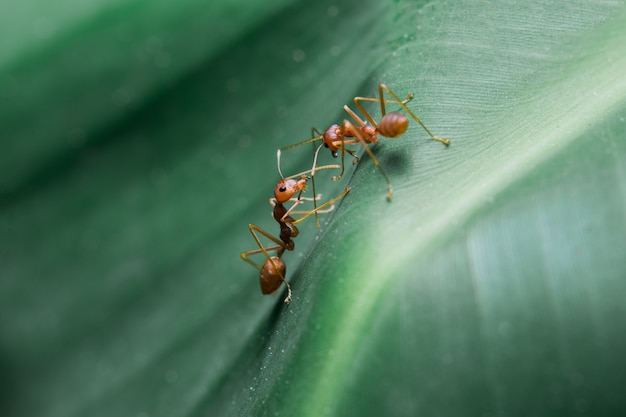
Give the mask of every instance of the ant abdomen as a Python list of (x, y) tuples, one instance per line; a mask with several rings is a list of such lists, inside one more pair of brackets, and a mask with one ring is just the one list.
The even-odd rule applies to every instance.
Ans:
[(380, 134), (386, 137), (393, 138), (401, 136), (407, 129), (409, 121), (407, 116), (401, 113), (397, 112), (391, 112), (382, 117), (377, 129)]
[(284, 280), (283, 278), (286, 273), (286, 264), (282, 259), (276, 256), (272, 256), (265, 261), (261, 269), (260, 276), (260, 283), (262, 294), (271, 294), (280, 288)]

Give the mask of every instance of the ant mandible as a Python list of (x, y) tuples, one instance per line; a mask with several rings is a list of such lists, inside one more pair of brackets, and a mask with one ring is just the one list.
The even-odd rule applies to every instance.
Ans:
[[(309, 211), (299, 212), (293, 210), (304, 200), (318, 200), (321, 196), (308, 199), (301, 196), (305, 189), (308, 178), (305, 174), (311, 171), (307, 171), (287, 178), (281, 178), (274, 190), (274, 198), (269, 201), (274, 206), (273, 217), (280, 225), (280, 234), (278, 239), (261, 228), (253, 224), (249, 224), (249, 229), (259, 248), (240, 253), (242, 259), (260, 270), (260, 285), (262, 294), (270, 294), (278, 290), (283, 283), (287, 286), (288, 295), (284, 300), (286, 304), (290, 303), (292, 295), (291, 287), (285, 279), (286, 271), (286, 263), (281, 259), (285, 251), (294, 249), (295, 245), (293, 238), (299, 234), (296, 224), (315, 214), (332, 210), (336, 201), (342, 198), (350, 191), (350, 186), (346, 188), (340, 195)], [(263, 252), (266, 259), (262, 266), (256, 263), (247, 256)], [(257, 233), (258, 233), (275, 243), (271, 246), (263, 246)], [(339, 168), (338, 164), (314, 168), (317, 170), (333, 168)], [(288, 210), (283, 204), (289, 201), (295, 202)], [(296, 220), (290, 214), (305, 214)], [(268, 253), (276, 250), (276, 255), (271, 257)], [(299, 176), (298, 180), (292, 179)]]
[[(337, 157), (340, 151), (342, 156), (341, 173), (333, 177), (333, 181), (340, 179), (343, 175), (345, 167), (344, 159), (346, 152), (354, 158), (353, 163), (356, 164), (359, 160), (358, 156), (352, 151), (346, 148), (345, 145), (360, 143), (382, 175), (388, 186), (387, 200), (391, 200), (393, 189), (390, 181), (378, 160), (367, 145), (371, 143), (378, 143), (378, 135), (393, 138), (401, 136), (408, 128), (409, 119), (405, 114), (398, 112), (386, 112), (385, 103), (396, 103), (422, 127), (432, 139), (441, 142), (447, 146), (451, 143), (447, 139), (434, 136), (421, 121), (406, 105), (413, 97), (412, 93), (408, 94), (406, 99), (402, 100), (384, 84), (379, 84), (379, 97), (355, 97), (353, 102), (368, 122), (362, 120), (351, 108), (344, 104), (344, 109), (351, 117), (356, 124), (346, 118), (341, 125), (333, 124), (327, 128), (323, 134), (315, 129), (311, 130), (318, 134), (311, 139), (282, 148), (277, 151), (277, 157), (279, 165), (281, 152), (304, 144), (322, 140), (322, 144), (316, 149), (311, 176), (314, 176), (319, 150), (323, 146), (329, 149), (333, 157)], [(379, 102), (381, 107), (381, 120), (377, 123), (371, 115), (361, 104), (362, 101), (370, 101)], [(391, 96), (392, 100), (384, 98), (384, 92)]]

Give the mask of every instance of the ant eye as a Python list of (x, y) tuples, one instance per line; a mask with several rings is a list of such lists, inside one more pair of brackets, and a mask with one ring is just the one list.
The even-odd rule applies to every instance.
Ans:
[(336, 152), (332, 152), (332, 156), (335, 158), (338, 157), (338, 153)]
[(285, 187), (287, 186), (281, 186), (279, 189), (280, 192), (285, 192), (287, 188)]

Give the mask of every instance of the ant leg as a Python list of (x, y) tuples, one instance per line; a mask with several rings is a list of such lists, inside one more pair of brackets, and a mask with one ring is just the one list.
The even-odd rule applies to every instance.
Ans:
[[(319, 152), (323, 145), (323, 143), (316, 148), (314, 155), (313, 164), (311, 170), (311, 175), (312, 189), (314, 196), (316, 196), (315, 179), (314, 175), (317, 169), (317, 160)], [(316, 211), (315, 218), (316, 226), (318, 230), (322, 227), (320, 225), (318, 213)], [(313, 199), (314, 209), (317, 209), (317, 203), (316, 199)], [(314, 130), (317, 132), (316, 128), (312, 128), (312, 135)]]
[[(377, 126), (371, 115), (364, 108), (360, 103), (360, 101), (370, 101), (379, 102), (381, 106), (381, 117), (386, 114), (386, 109), (384, 105), (386, 103), (390, 104), (399, 102), (396, 100), (391, 100), (382, 98), (366, 97), (355, 97), (354, 102), (357, 107), (370, 123), (375, 127)], [(405, 105), (413, 99), (413, 93), (408, 93), (407, 98), (399, 103)]]
[[(316, 198), (308, 197), (301, 197), (300, 200), (303, 201), (307, 201), (320, 200), (322, 196), (322, 194), (318, 194)], [(273, 207), (275, 207), (277, 203), (275, 197), (273, 197), (268, 200), (270, 205)], [(288, 201), (294, 202), (298, 200), (297, 199), (292, 197)], [(300, 211), (292, 211), (291, 215), (292, 214), (301, 214)]]
[[(344, 110), (359, 124), (360, 128), (363, 128), (366, 124), (366, 122), (361, 119), (352, 109), (346, 105), (344, 105)], [(355, 102), (359, 109), (364, 115), (368, 120), (372, 126), (376, 127), (377, 125), (375, 121), (373, 119), (362, 107), (358, 102)]]
[[(376, 97), (360, 97), (360, 96), (353, 99), (355, 103), (362, 101), (370, 101), (380, 103), (380, 98)], [(412, 100), (414, 96), (412, 93), (408, 93), (406, 99), (401, 101), (404, 104), (406, 104)], [(397, 103), (397, 101), (396, 100), (384, 99), (384, 103), (390, 104)]]
[(304, 190), (301, 190), (298, 194), (297, 198), (296, 198), (294, 203), (284, 214), (281, 218), (281, 222), (286, 222), (286, 219), (288, 219), (291, 213), (298, 205), (302, 203), (301, 198), (301, 196)]
[(345, 143), (345, 133), (343, 128), (342, 126), (341, 143), (341, 147), (340, 145), (342, 159), (341, 160), (341, 170), (340, 174), (333, 177), (332, 180), (335, 181), (339, 180), (343, 176), (345, 169), (345, 156), (346, 152)]
[(311, 130), (311, 139), (318, 137), (323, 137), (323, 135), (319, 130), (314, 127), (312, 127)]
[(351, 186), (346, 186), (345, 190), (340, 194), (332, 199), (319, 206), (315, 209), (308, 212), (307, 214), (300, 218), (296, 219), (293, 223), (298, 223), (304, 220), (313, 214), (314, 214), (327, 207), (330, 206), (334, 205), (334, 203), (344, 197), (351, 190)]
[[(345, 153), (347, 153), (354, 158), (353, 161), (353, 165), (357, 164), (359, 162), (359, 158), (356, 154), (356, 153), (342, 146), (342, 170), (340, 174), (332, 177), (332, 181), (336, 181), (342, 178), (344, 171), (344, 159), (343, 157)], [(342, 140), (344, 144), (348, 142), (346, 142)]]
[(293, 179), (293, 178), (306, 176), (306, 174), (311, 174), (313, 170), (314, 171), (319, 171), (329, 169), (339, 169), (340, 167), (339, 165), (335, 164), (331, 165), (326, 165), (318, 167), (317, 166), (314, 170), (310, 169), (284, 178), (285, 179)]
[[(301, 200), (304, 201), (317, 201), (321, 200), (323, 194), (319, 194), (315, 197), (302, 197)], [(327, 213), (333, 211), (334, 207), (331, 206), (330, 208), (322, 210), (318, 210), (318, 213)], [(302, 211), (293, 211), (292, 214), (306, 214), (310, 211), (309, 210), (306, 210)], [(317, 209), (317, 207), (314, 208)]]
[[(278, 149), (277, 152), (277, 160), (278, 170), (281, 177), (282, 179), (283, 177), (281, 169), (280, 159), (282, 151), (288, 150), (308, 143), (312, 143), (319, 140), (323, 139), (323, 135), (319, 133), (319, 135), (310, 139)], [(312, 127), (312, 131), (314, 130), (318, 133), (316, 129)]]
[[(300, 200), (303, 201), (310, 201), (317, 200), (321, 199), (322, 195), (323, 194), (318, 194), (315, 198), (311, 197), (301, 197)], [(272, 205), (274, 207), (276, 204), (276, 199), (277, 198), (273, 197), (269, 199), (270, 205)], [(293, 198), (293, 197), (288, 200), (292, 202), (297, 201), (297, 198)]]
[[(383, 96), (383, 90), (387, 92), (403, 109), (409, 115), (423, 128), (432, 139), (441, 142), (447, 146), (450, 144), (450, 141), (447, 139), (434, 136), (415, 114), (399, 99), (397, 95), (390, 90), (385, 84), (379, 84), (379, 92), (381, 100), (381, 106), (384, 111)], [(383, 115), (385, 114), (383, 110)]]
[(253, 255), (260, 253), (266, 254), (274, 250), (279, 250), (284, 247), (281, 245), (275, 245), (273, 246), (264, 247), (261, 249), (255, 249), (243, 252), (240, 253), (241, 259), (253, 266), (257, 269), (262, 269), (262, 266), (258, 264), (252, 260), (247, 257)]
[[(283, 283), (286, 285), (288, 293), (287, 292), (287, 296), (284, 300), (285, 305), (286, 304), (290, 304), (292, 296), (292, 291), (290, 285), (287, 281), (283, 279)], [(273, 265), (276, 266), (274, 262), (272, 260)]]
[[(316, 197), (301, 197), (300, 199), (302, 202), (307, 201), (315, 202), (321, 200), (323, 194), (319, 193)], [(308, 214), (311, 210), (294, 210), (289, 214), (295, 215)], [(327, 213), (332, 211), (335, 208), (333, 207), (326, 209), (322, 210), (318, 210), (318, 213)], [(276, 199), (270, 197), (269, 202), (274, 208), (276, 204)], [(288, 201), (296, 201), (296, 199), (292, 198)]]
[(342, 178), (345, 170), (345, 154), (347, 153), (354, 157), (353, 165), (357, 163), (359, 158), (353, 151), (347, 149), (344, 145), (352, 143), (352, 141), (345, 141), (345, 125), (341, 127), (342, 131), (340, 143), (339, 148), (341, 152), (342, 157), (341, 164), (341, 170), (340, 174), (332, 177), (332, 181), (336, 181)]
[(356, 128), (349, 120), (344, 120), (344, 123), (350, 125), (355, 129), (355, 133), (357, 137), (361, 144), (372, 160), (373, 162), (378, 168), (381, 174), (384, 178), (387, 183), (388, 187), (388, 192), (386, 197), (388, 201), (390, 201), (393, 193), (393, 189), (390, 181), (378, 160), (374, 155), (370, 148), (368, 147), (365, 139), (362, 135), (362, 131), (356, 130)]
[[(322, 194), (319, 194), (314, 197), (301, 197), (301, 201), (309, 201), (320, 200), (322, 196)], [(292, 198), (291, 200), (293, 200)], [(295, 212), (294, 213), (295, 215)]]
[[(249, 224), (249, 229), (254, 239), (259, 247), (259, 249), (249, 250), (251, 251), (242, 252), (240, 255), (242, 259), (256, 268), (261, 270), (261, 267), (253, 261), (247, 258), (249, 257), (247, 256), (259, 253), (263, 253), (267, 259), (271, 259), (267, 252), (275, 250), (279, 250), (278, 251), (287, 249), (286, 245), (282, 241), (275, 237), (270, 234), (259, 227), (253, 224)], [(255, 231), (261, 234), (275, 243), (277, 244), (275, 246), (264, 247)]]
[[(333, 211), (334, 209), (334, 205), (331, 205), (331, 206), (325, 209), (319, 209), (316, 207), (314, 207), (314, 210), (317, 210), (317, 214), (325, 214)], [(303, 197), (302, 196), (301, 201), (318, 201), (322, 198), (322, 194), (317, 194), (316, 198), (308, 197)], [(312, 210), (295, 210), (290, 213), (293, 215), (303, 215), (307, 214)]]

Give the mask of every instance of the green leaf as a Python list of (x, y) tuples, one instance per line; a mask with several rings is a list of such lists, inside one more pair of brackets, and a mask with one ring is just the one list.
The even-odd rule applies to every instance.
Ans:
[[(626, 17), (622, 2), (539, 2), (301, 2), (112, 2), (94, 7), (65, 0), (49, 10), (14, 1), (1, 16), (0, 89), (0, 173), (0, 354), (1, 414), (20, 416), (156, 416), (291, 415), (295, 416), (530, 415), (616, 415), (625, 408), (622, 392), (625, 366), (626, 184)], [(283, 305), (284, 294), (261, 296), (256, 271), (238, 258), (240, 252), (257, 247), (246, 227), (250, 222), (277, 234), (267, 201), (277, 180), (275, 149), (307, 139), (312, 125), (320, 129), (349, 116), (341, 108), (355, 96), (375, 96), (382, 81), (401, 97), (414, 92), (410, 107), (434, 134), (451, 139), (449, 148), (433, 140), (414, 122), (400, 139), (384, 139), (371, 148), (394, 186), (393, 200), (385, 201), (386, 183), (367, 154), (335, 184), (325, 170), (316, 174), (316, 188), (328, 199), (349, 184), (353, 189), (316, 230), (314, 222), (302, 222), (295, 251), (284, 256), (294, 294), (290, 306)], [(310, 146), (284, 151), (282, 169), (286, 176), (310, 168), (312, 161)], [(320, 164), (338, 162), (324, 152)], [(28, 23), (38, 29), (18, 37)]]

